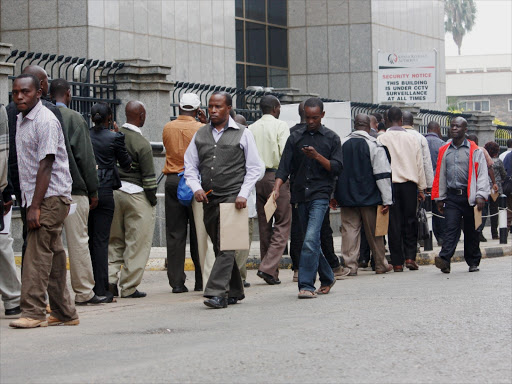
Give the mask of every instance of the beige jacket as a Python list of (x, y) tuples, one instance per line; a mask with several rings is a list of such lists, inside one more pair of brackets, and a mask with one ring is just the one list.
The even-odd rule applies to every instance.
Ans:
[(427, 187), (422, 153), (420, 145), (417, 138), (409, 133), (401, 127), (390, 127), (385, 134), (379, 136), (377, 140), (388, 148), (391, 157), (392, 183), (402, 183), (410, 181), (416, 183), (419, 190), (425, 190)]

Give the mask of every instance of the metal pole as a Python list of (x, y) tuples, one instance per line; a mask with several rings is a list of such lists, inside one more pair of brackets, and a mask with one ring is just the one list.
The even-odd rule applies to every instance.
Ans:
[(432, 251), (433, 249), (433, 243), (432, 222), (432, 205), (431, 194), (426, 194), (425, 196), (424, 207), (426, 211), (427, 215), (429, 231), (429, 238), (425, 240), (424, 241), (424, 250), (427, 251)]
[(500, 244), (507, 244), (508, 229), (507, 222), (507, 196), (503, 194), (499, 196), (499, 226)]

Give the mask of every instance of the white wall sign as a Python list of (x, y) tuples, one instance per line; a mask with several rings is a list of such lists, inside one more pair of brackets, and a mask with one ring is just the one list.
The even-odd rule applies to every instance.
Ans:
[(399, 101), (409, 103), (432, 103), (436, 102), (436, 51), (430, 51), (428, 52), (398, 53), (393, 53), (379, 52), (378, 57), (378, 102), (386, 102)]

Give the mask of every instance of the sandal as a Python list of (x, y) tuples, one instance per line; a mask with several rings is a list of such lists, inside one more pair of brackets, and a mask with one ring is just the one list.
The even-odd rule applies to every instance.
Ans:
[(316, 292), (307, 290), (300, 290), (298, 296), (299, 299), (309, 299), (316, 298), (317, 296)]
[(336, 279), (334, 279), (332, 283), (329, 285), (325, 286), (321, 286), (316, 292), (318, 294), (325, 294), (323, 295), (329, 294), (331, 289), (334, 285), (336, 283)]

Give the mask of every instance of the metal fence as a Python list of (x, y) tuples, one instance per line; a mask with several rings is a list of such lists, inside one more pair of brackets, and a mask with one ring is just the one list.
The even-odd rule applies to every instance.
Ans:
[[(24, 68), (29, 65), (38, 65), (45, 69), (48, 74), (50, 84), (52, 79), (61, 78), (66, 79), (69, 83), (71, 87), (72, 100), (70, 108), (82, 114), (82, 115), (90, 125), (90, 111), (93, 104), (99, 102), (106, 102), (111, 106), (114, 116), (114, 121), (116, 118), (116, 107), (121, 104), (121, 100), (117, 98), (116, 73), (124, 67), (124, 63), (111, 61), (90, 59), (45, 53), (41, 53), (13, 50), (6, 61), (16, 64), (13, 75), (8, 77), (12, 80), (25, 69)], [(11, 92), (8, 99), (12, 99)]]
[(244, 116), (249, 124), (257, 120), (261, 117), (261, 112), (259, 108), (259, 103), (263, 95), (274, 95), (280, 100), (285, 94), (271, 91), (267, 88), (259, 87), (252, 87), (245, 89), (230, 87), (205, 84), (186, 82), (177, 82), (171, 96), (171, 120), (175, 119), (179, 113), (179, 101), (182, 94), (187, 93), (196, 93), (199, 97), (201, 101), (201, 106), (206, 109), (208, 115), (207, 107), (209, 98), (213, 92), (222, 91), (229, 93), (233, 100), (233, 106), (236, 113)]
[(430, 122), (433, 121), (437, 122), (440, 125), (442, 134), (445, 139), (449, 137), (449, 131), (451, 119), (455, 117), (462, 117), (468, 120), (473, 114), (455, 113), (444, 111), (440, 111), (424, 109), (420, 109), (420, 112), (418, 116), (422, 119), (422, 123), (419, 126), (419, 132), (423, 134), (427, 134), (427, 127)]
[(507, 141), (512, 138), (512, 126), (505, 126), (499, 125), (496, 127), (495, 136), (495, 140), (500, 146), (502, 150), (506, 150), (507, 146)]

